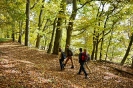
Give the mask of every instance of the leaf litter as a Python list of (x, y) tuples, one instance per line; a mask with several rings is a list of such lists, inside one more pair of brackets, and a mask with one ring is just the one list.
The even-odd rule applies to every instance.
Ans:
[(82, 73), (81, 75), (77, 75), (79, 68), (78, 58), (75, 55), (73, 58), (75, 67), (74, 69), (70, 69), (71, 64), (70, 60), (63, 71), (60, 71), (59, 62), (57, 55), (48, 54), (44, 51), (33, 48), (29, 48), (25, 46), (23, 46), (15, 42), (11, 42), (7, 43), (1, 43), (0, 46), (0, 51), (4, 53), (0, 53), (0, 87), (3, 88), (133, 88), (133, 75), (131, 75), (124, 73), (119, 72), (112, 67), (115, 67), (129, 71), (133, 73), (133, 69), (132, 69), (128, 67), (125, 68), (115, 64), (106, 63), (94, 61), (91, 61), (88, 65), (91, 70), (91, 72), (87, 68), (86, 70), (88, 73), (88, 79), (84, 79), (84, 74)]

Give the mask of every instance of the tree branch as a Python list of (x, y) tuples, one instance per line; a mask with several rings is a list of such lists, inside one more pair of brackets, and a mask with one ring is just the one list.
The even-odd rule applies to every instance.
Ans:
[(29, 9), (33, 9), (35, 6), (39, 1), (40, 0), (36, 0), (38, 1), (34, 3), (34, 5)]
[(84, 7), (87, 3), (91, 2), (92, 1), (87, 1), (80, 7), (76, 9), (78, 10)]

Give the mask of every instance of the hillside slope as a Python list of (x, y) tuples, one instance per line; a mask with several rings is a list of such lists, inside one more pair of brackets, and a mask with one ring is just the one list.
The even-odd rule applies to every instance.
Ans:
[(57, 55), (48, 54), (43, 51), (38, 50), (33, 48), (30, 48), (26, 47), (14, 42), (9, 42), (7, 43), (0, 43), (0, 88), (133, 88), (133, 75), (119, 71), (116, 68), (133, 73), (133, 69), (129, 68), (127, 68), (113, 64), (99, 62), (95, 62), (91, 61), (88, 65), (91, 70), (91, 73), (86, 69), (88, 73), (89, 77), (88, 79), (84, 79), (84, 74), (78, 75), (77, 74), (79, 67), (78, 58), (74, 56), (73, 58), (75, 67), (74, 69), (70, 69), (71, 65), (70, 60), (66, 66), (65, 70), (61, 71), (60, 72), (58, 57), (57, 59)]

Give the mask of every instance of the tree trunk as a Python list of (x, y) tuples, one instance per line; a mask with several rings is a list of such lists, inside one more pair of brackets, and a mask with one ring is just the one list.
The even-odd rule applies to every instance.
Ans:
[(105, 56), (105, 62), (107, 60), (109, 48), (110, 47), (113, 34), (113, 31), (111, 31), (111, 35), (109, 39), (109, 44), (108, 44)]
[(25, 46), (28, 46), (29, 36), (29, 29), (30, 25), (29, 24), (29, 20), (30, 8), (30, 0), (27, 0), (26, 5), (26, 22), (25, 35)]
[(94, 28), (93, 39), (93, 48), (91, 56), (91, 60), (94, 60), (94, 57), (95, 51), (96, 42), (95, 39), (96, 41), (95, 36), (95, 30)]
[[(105, 62), (107, 60), (108, 56), (109, 46), (110, 48), (112, 38), (113, 36), (113, 31), (115, 23), (114, 22), (111, 28), (111, 34), (109, 40), (109, 44), (108, 44), (105, 56)], [(109, 60), (112, 61), (112, 60), (113, 59)]]
[(102, 33), (101, 45), (100, 48), (100, 55), (99, 58), (101, 62), (102, 59), (102, 53), (103, 49), (104, 37), (104, 30)]
[(21, 20), (19, 23), (19, 36), (18, 41), (21, 45), (22, 41), (22, 36), (23, 32), (22, 34), (22, 28), (23, 22)]
[(15, 41), (15, 39), (14, 28), (12, 31), (12, 40)]
[(53, 42), (54, 38), (55, 31), (56, 23), (57, 18), (55, 18), (53, 26), (53, 30), (51, 39), (47, 53), (51, 53), (52, 47)]
[(36, 48), (39, 48), (40, 44), (41, 37), (39, 33), (38, 32), (36, 44)]
[(132, 59), (132, 63), (131, 68), (133, 68), (133, 57)]
[(7, 38), (10, 38), (10, 35), (8, 29), (7, 32)]
[[(14, 32), (15, 28), (15, 23), (13, 23), (12, 28), (12, 40), (15, 41), (15, 30)], [(6, 38), (6, 37), (5, 36), (5, 38)]]
[(96, 43), (95, 56), (95, 60), (97, 60), (98, 49), (99, 41), (99, 33), (96, 37)]
[[(56, 34), (55, 37), (53, 49), (53, 54), (58, 54), (58, 49), (61, 44), (62, 32), (61, 26), (63, 23), (63, 18), (62, 17), (58, 17), (57, 24)], [(66, 4), (65, 6), (66, 1), (64, 0), (62, 0), (60, 7), (61, 5), (61, 11), (59, 11), (59, 14), (64, 15), (65, 10), (66, 8)]]
[[(70, 45), (71, 40), (71, 36), (73, 28), (73, 22), (75, 19), (77, 12), (77, 0), (73, 0), (73, 7), (71, 16), (69, 20), (69, 22), (67, 30), (66, 42), (66, 46), (69, 45)], [(65, 50), (66, 52), (66, 49)]]
[[(42, 22), (41, 22), (43, 11), (44, 5), (42, 5), (39, 16), (38, 23), (38, 30), (40, 31), (41, 30)], [(37, 37), (36, 44), (36, 48), (39, 48), (40, 44), (41, 36), (38, 32)], [(45, 0), (42, 0), (42, 2), (43, 4)]]
[(105, 34), (105, 29), (107, 25), (107, 22), (109, 18), (109, 14), (108, 14), (104, 23), (104, 31), (103, 29), (102, 34), (101, 44), (100, 53), (100, 57), (99, 58), (101, 62), (102, 56), (103, 47)]
[(133, 39), (133, 34), (132, 32), (132, 36), (131, 36), (129, 44), (125, 54), (121, 62), (121, 65), (123, 65), (126, 60), (127, 57), (130, 51), (131, 45), (132, 47)]
[(62, 29), (60, 29), (60, 27), (62, 24), (62, 18), (58, 18), (57, 25), (56, 33), (55, 38), (53, 50), (53, 54), (58, 54), (58, 49), (61, 44), (60, 45), (61, 41), (62, 33)]

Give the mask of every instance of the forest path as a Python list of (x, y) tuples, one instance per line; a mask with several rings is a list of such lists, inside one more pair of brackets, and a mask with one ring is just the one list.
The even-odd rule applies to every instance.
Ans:
[[(74, 56), (75, 57), (73, 57), (75, 69), (70, 69), (71, 65), (70, 60), (66, 66), (65, 70), (61, 71), (60, 72), (59, 62), (57, 56), (57, 55), (48, 54), (46, 53), (42, 50), (38, 50), (34, 48), (30, 48), (26, 47), (14, 42), (11, 42), (7, 43), (0, 43), (0, 88), (133, 88), (133, 77), (132, 75), (124, 74), (123, 75), (111, 67), (116, 65), (105, 63), (93, 62), (91, 61), (88, 66), (89, 66), (92, 72), (91, 73), (86, 69), (88, 73), (88, 79), (84, 79), (84, 74), (82, 73), (81, 75), (77, 75), (79, 68), (78, 58)], [(129, 68), (128, 70), (132, 71), (133, 73), (133, 70)]]

